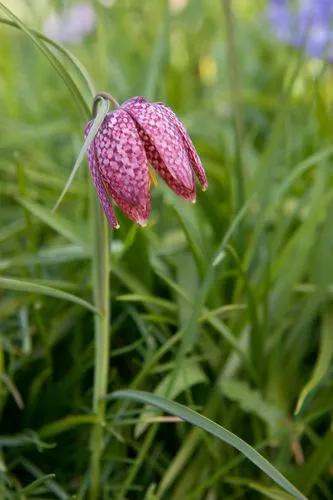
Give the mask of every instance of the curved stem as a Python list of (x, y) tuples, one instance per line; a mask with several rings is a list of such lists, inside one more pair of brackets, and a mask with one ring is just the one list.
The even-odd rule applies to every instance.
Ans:
[(97, 113), (98, 102), (102, 99), (106, 99), (110, 101), (113, 105), (116, 108), (120, 106), (119, 104), (114, 97), (110, 94), (106, 92), (102, 91), (102, 92), (97, 93), (94, 98), (92, 109), (92, 118), (96, 118), (95, 117)]

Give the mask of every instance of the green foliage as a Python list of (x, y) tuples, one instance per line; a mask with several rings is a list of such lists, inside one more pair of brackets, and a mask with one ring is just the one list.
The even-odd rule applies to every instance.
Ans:
[[(332, 410), (333, 177), (332, 68), (323, 61), (309, 60), (273, 41), (264, 21), (263, 2), (233, 1), (234, 15), (230, 17), (220, 1), (188, 1), (182, 10), (167, 8), (176, 1), (93, 1), (98, 17), (98, 30), (76, 45), (62, 49), (39, 32), (52, 3), (58, 8), (62, 2), (24, 2), (8, 0), (0, 4), (0, 97), (2, 108), (0, 123), (0, 500), (35, 498), (89, 499), (91, 432), (99, 421), (93, 410), (94, 347), (94, 317), (101, 317), (94, 296), (96, 284), (91, 278), (96, 243), (91, 222), (90, 176), (85, 164), (78, 166), (84, 155), (83, 132), (95, 89), (111, 92), (119, 102), (134, 94), (168, 102), (184, 120), (208, 172), (209, 190), (200, 194), (194, 207), (178, 199), (160, 180), (152, 192), (153, 212), (147, 229), (136, 228), (118, 212), (121, 228), (110, 237), (111, 349), (109, 358), (108, 399), (102, 437), (100, 498), (137, 499), (266, 498), (283, 499), (301, 493), (314, 500), (332, 497)], [(163, 417), (165, 412), (188, 421), (191, 425)], [(52, 210), (64, 188), (65, 194), (56, 212)], [(100, 106), (99, 119), (108, 110)]]

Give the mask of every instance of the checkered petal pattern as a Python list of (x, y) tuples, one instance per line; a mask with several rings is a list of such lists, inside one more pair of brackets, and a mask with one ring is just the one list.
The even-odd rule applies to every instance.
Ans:
[[(119, 228), (119, 224), (113, 210), (109, 195), (105, 186), (98, 167), (98, 161), (97, 163), (95, 148), (91, 146), (88, 153), (88, 160), (90, 168), (92, 179), (96, 189), (97, 195), (99, 199), (108, 221), (111, 226), (115, 229)], [(89, 132), (89, 126), (87, 133)]]
[(194, 178), (190, 160), (181, 134), (174, 120), (171, 120), (168, 114), (161, 106), (148, 102), (141, 97), (131, 99), (123, 104), (123, 108), (130, 114), (137, 124), (138, 130), (146, 152), (148, 160), (175, 193), (190, 201), (195, 201), (196, 194)]
[[(194, 176), (195, 172), (203, 189), (207, 189), (207, 179), (200, 160), (190, 138), (183, 125), (171, 109), (161, 103), (150, 103), (140, 96), (130, 99), (114, 111), (107, 114), (88, 150), (88, 161), (93, 181), (102, 206), (109, 222), (113, 228), (118, 228), (119, 224), (112, 208), (113, 199), (127, 217), (139, 224), (144, 226), (149, 218), (151, 206), (149, 164), (151, 164), (176, 194), (190, 201), (195, 201), (196, 195)], [(85, 135), (89, 132), (93, 120), (86, 125)]]
[(163, 109), (165, 113), (168, 117), (176, 126), (182, 137), (183, 142), (192, 167), (201, 185), (203, 192), (208, 188), (208, 183), (206, 175), (200, 159), (192, 142), (190, 137), (185, 128), (183, 124), (172, 110), (167, 106), (163, 103), (156, 103), (155, 105)]
[[(149, 171), (147, 163), (147, 158), (141, 140), (134, 122), (127, 112), (119, 108), (106, 116), (89, 149), (88, 159), (92, 176), (94, 181), (94, 171), (98, 170), (101, 181), (110, 197), (115, 201), (128, 218), (144, 226), (147, 222), (150, 212), (150, 190)], [(105, 205), (102, 198), (100, 198), (102, 205), (105, 211)], [(89, 121), (87, 129), (91, 126)]]

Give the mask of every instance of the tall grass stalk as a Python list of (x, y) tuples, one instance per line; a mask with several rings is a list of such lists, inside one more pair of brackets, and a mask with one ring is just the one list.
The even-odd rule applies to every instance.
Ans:
[(93, 264), (92, 268), (93, 274), (94, 304), (101, 314), (95, 316), (95, 353), (93, 399), (93, 411), (98, 417), (98, 422), (93, 428), (91, 435), (91, 443), (90, 496), (91, 500), (99, 499), (99, 494), (101, 470), (101, 457), (103, 449), (104, 421), (106, 404), (104, 398), (107, 393), (107, 388), (109, 368), (110, 332), (109, 324), (110, 322), (110, 302), (109, 279), (110, 268), (109, 257), (109, 234), (107, 222), (101, 210), (99, 202), (96, 197), (95, 191), (91, 187), (91, 213), (92, 229), (94, 237)]
[(243, 128), (243, 121), (241, 101), (241, 94), (239, 73), (238, 66), (236, 46), (234, 24), (234, 17), (231, 0), (222, 0), (222, 5), (225, 21), (227, 50), (228, 56), (228, 66), (230, 94), (233, 116), (235, 132), (235, 172), (236, 176), (235, 183), (235, 207), (236, 211), (240, 210), (243, 206), (245, 201), (244, 174), (243, 169), (242, 151)]

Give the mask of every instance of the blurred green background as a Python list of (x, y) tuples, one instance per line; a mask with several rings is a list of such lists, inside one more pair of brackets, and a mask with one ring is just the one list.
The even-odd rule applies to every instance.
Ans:
[[(88, 71), (97, 89), (109, 91), (121, 102), (133, 94), (168, 103), (183, 120), (201, 157), (209, 179), (209, 191), (199, 194), (196, 206), (178, 199), (160, 180), (153, 190), (153, 212), (147, 229), (137, 228), (116, 210), (122, 227), (110, 237), (111, 258), (112, 342), (108, 390), (134, 388), (166, 396), (173, 368), (182, 359), (170, 397), (208, 416), (251, 444), (311, 499), (333, 499), (332, 424), (333, 286), (332, 67), (323, 61), (313, 60), (275, 41), (265, 18), (265, 1), (171, 0), (103, 0), (91, 2), (97, 18), (96, 28), (79, 42), (65, 44)], [(0, 499), (89, 498), (89, 437), (94, 418), (91, 410), (94, 358), (94, 316), (84, 305), (40, 293), (40, 285), (61, 290), (87, 301), (92, 301), (89, 173), (85, 162), (55, 215), (51, 212), (82, 146), (86, 115), (46, 57), (25, 33), (2, 22), (0, 28), (0, 202)], [(157, 423), (160, 413), (142, 405), (111, 401), (107, 408), (100, 498), (157, 499), (291, 499), (234, 449), (188, 424), (172, 421)], [(31, 28), (41, 30), (50, 13), (75, 4), (70, 1), (8, 0), (4, 3)], [(64, 54), (54, 51), (88, 103), (92, 99), (82, 77)], [(36, 294), (29, 289), (10, 290), (6, 278), (37, 285)], [(216, 261), (216, 253), (227, 234), (227, 240)]]

